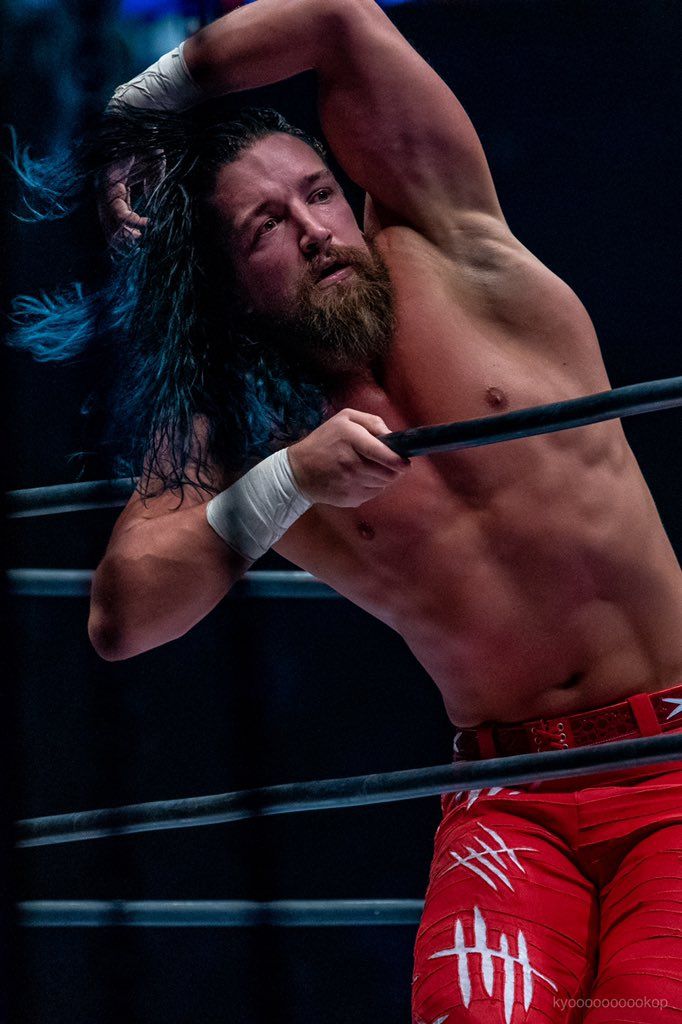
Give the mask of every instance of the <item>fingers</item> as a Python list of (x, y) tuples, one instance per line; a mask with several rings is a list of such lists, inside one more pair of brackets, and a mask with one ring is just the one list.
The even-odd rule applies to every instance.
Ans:
[[(131, 156), (110, 165), (104, 173), (102, 185), (98, 199), (98, 213), (107, 241), (115, 248), (126, 247), (140, 239), (144, 228), (149, 222), (148, 218), (138, 215), (132, 208), (130, 189), (134, 174), (135, 157)], [(162, 166), (165, 168), (165, 159)]]
[(144, 226), (148, 222), (148, 218), (140, 216), (131, 209), (127, 200), (117, 199), (111, 202), (109, 206), (110, 215), (110, 219), (118, 225), (125, 224), (129, 227), (138, 229)]
[(359, 461), (359, 470), (362, 480), (372, 484), (384, 487), (386, 484), (398, 479), (408, 467), (406, 465), (402, 465), (397, 468), (385, 466), (373, 460), (354, 450)]
[[(374, 463), (376, 467), (382, 467), (391, 474), (400, 473), (409, 468), (410, 462), (391, 449), (379, 439), (379, 435), (391, 433), (382, 419), (371, 414), (353, 413), (351, 420), (354, 426), (349, 438), (354, 450), (366, 459)], [(362, 423), (355, 416), (365, 418)]]
[(138, 241), (142, 235), (142, 230), (148, 223), (148, 218), (141, 217), (128, 208), (117, 204), (110, 214), (103, 215), (100, 211), (100, 221), (107, 240), (110, 244), (119, 243), (125, 244)]
[(145, 225), (142, 222), (138, 228), (134, 225), (140, 221), (132, 221), (132, 217), (131, 220), (127, 221), (123, 219), (119, 221), (111, 220), (101, 222), (108, 242), (112, 247), (118, 251), (125, 251), (132, 245), (138, 242), (142, 235), (142, 229)]
[(397, 481), (410, 466), (409, 461), (396, 454), (379, 439), (380, 435), (389, 433), (387, 425), (380, 417), (352, 410), (342, 410), (289, 449), (290, 464), (299, 487), (313, 502), (344, 507), (354, 507), (380, 495), (383, 490)]
[(116, 225), (115, 234), (119, 234), (125, 239), (129, 239), (138, 240), (141, 236), (142, 230), (148, 222), (148, 218), (139, 216), (131, 210), (126, 213), (122, 210), (116, 220)]
[(142, 226), (148, 222), (148, 218), (137, 214), (132, 208), (130, 204), (130, 198), (128, 194), (114, 194), (113, 190), (106, 195), (100, 205), (100, 212), (108, 216), (113, 220), (119, 223), (124, 221), (132, 225), (137, 225)]
[(352, 422), (357, 423), (376, 436), (391, 433), (384, 420), (379, 416), (350, 408), (342, 410), (340, 415), (344, 416)]
[(125, 223), (120, 224), (107, 234), (107, 239), (110, 245), (118, 250), (126, 249), (132, 244), (137, 242), (141, 237), (141, 231), (131, 227)]

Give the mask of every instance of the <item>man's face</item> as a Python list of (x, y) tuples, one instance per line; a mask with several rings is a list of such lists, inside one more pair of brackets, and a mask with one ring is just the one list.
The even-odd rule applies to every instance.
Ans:
[(238, 284), (247, 307), (258, 313), (277, 315), (289, 309), (303, 287), (311, 283), (321, 292), (349, 286), (356, 272), (347, 265), (333, 274), (327, 273), (333, 262), (332, 249), (351, 246), (368, 254), (368, 247), (351, 209), (332, 173), (313, 149), (298, 138), (278, 132), (259, 140), (244, 151), (237, 160), (220, 168), (212, 204), (227, 226), (228, 240)]
[(354, 372), (379, 360), (387, 352), (393, 324), (392, 290), (388, 272), (379, 255), (368, 245), (334, 176), (314, 150), (297, 138), (279, 132), (260, 140), (244, 151), (236, 161), (220, 168), (211, 205), (220, 219), (237, 286), (244, 332), (268, 346), (283, 350), (302, 364), (331, 377)]

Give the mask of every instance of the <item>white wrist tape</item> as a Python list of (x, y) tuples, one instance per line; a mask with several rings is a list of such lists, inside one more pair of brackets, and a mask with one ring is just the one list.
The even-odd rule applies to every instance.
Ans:
[(108, 105), (108, 111), (121, 105), (144, 109), (175, 111), (182, 111), (200, 102), (203, 97), (202, 91), (192, 78), (187, 67), (183, 54), (184, 42), (165, 55), (140, 74), (129, 81), (117, 87)]
[(210, 525), (223, 540), (246, 560), (255, 561), (274, 545), (296, 520), (313, 504), (298, 488), (291, 469), (287, 449), (282, 449), (267, 458), (250, 470), (234, 484), (209, 501), (206, 507), (206, 516)]

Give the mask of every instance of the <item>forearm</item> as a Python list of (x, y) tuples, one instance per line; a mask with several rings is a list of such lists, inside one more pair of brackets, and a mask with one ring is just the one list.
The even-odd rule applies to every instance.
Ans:
[(174, 495), (154, 498), (156, 515), (136, 495), (122, 513), (93, 583), (89, 632), (95, 649), (107, 660), (121, 660), (180, 637), (211, 611), (249, 566), (278, 542), (288, 529), (316, 503), (352, 508), (375, 496), (410, 465), (378, 439), (390, 430), (380, 417), (349, 409), (336, 414), (290, 448), (283, 448), (268, 456), (208, 502), (190, 496), (190, 507), (173, 507)]
[(206, 96), (216, 96), (231, 92), (257, 88), (281, 81), (304, 71), (324, 67), (336, 35), (335, 30), (357, 0), (260, 0), (222, 17), (187, 40), (182, 51), (191, 76)]
[(93, 580), (89, 626), (90, 638), (98, 653), (108, 660), (121, 660), (162, 645), (184, 634), (215, 607), (250, 564), (220, 539), (206, 522), (205, 503), (137, 523), (113, 538)]

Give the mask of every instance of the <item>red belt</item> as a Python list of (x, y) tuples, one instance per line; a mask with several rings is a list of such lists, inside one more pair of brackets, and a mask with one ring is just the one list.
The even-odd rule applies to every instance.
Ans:
[(621, 739), (655, 735), (682, 727), (682, 682), (668, 689), (651, 693), (638, 693), (618, 703), (569, 715), (505, 725), (487, 722), (476, 728), (464, 728), (456, 732), (454, 744), (455, 760), (474, 760), (590, 745)]

